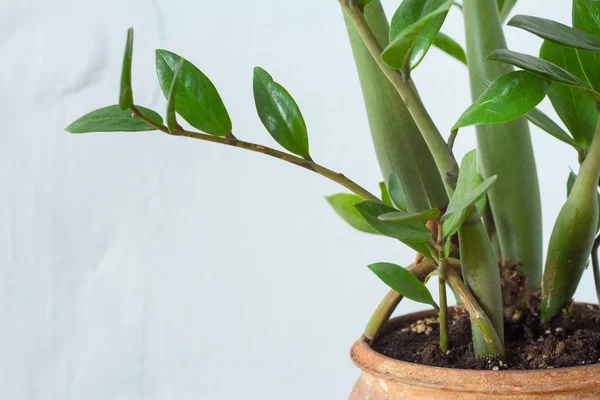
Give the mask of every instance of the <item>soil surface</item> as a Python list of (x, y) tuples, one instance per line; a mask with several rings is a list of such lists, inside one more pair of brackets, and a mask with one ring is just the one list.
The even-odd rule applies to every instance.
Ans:
[(596, 306), (577, 304), (569, 312), (563, 311), (562, 315), (546, 326), (541, 324), (536, 311), (530, 311), (517, 318), (513, 317), (505, 321), (505, 346), (506, 358), (504, 362), (496, 360), (475, 360), (471, 340), (471, 327), (468, 315), (461, 307), (457, 307), (457, 312), (449, 320), (449, 337), (451, 349), (444, 355), (438, 348), (439, 322), (438, 318), (428, 318), (384, 334), (376, 340), (372, 347), (377, 351), (385, 355), (399, 360), (434, 366), (464, 369), (500, 369), (523, 370), (557, 368), (600, 363), (600, 312)]

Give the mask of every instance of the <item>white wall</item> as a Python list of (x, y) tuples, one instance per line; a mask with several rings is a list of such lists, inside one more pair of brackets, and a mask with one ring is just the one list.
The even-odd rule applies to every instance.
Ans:
[[(154, 77), (154, 48), (166, 48), (184, 55), (212, 78), (229, 109), (237, 137), (274, 146), (255, 114), (251, 90), (252, 66), (262, 65), (293, 94), (302, 109), (309, 128), (313, 158), (375, 191), (380, 177), (371, 144), (353, 62), (336, 0), (173, 1), (3, 0), (0, 16), (1, 83), (0, 90), (0, 190), (0, 398), (5, 399), (315, 399), (343, 399), (359, 374), (348, 358), (348, 350), (387, 288), (364, 267), (375, 260), (409, 264), (412, 253), (393, 240), (362, 235), (351, 230), (332, 213), (323, 196), (344, 190), (318, 176), (272, 159), (231, 148), (153, 133), (68, 135), (62, 128), (87, 111), (116, 102), (126, 27), (135, 26), (134, 86), (136, 102), (162, 111), (166, 105)], [(469, 103), (465, 67), (434, 49), (415, 73), (422, 96), (440, 127), (446, 131)], [(533, 128), (544, 206), (545, 241), (564, 196), (568, 166), (577, 167), (575, 153), (551, 137)], [(570, 1), (522, 0), (515, 10), (569, 22)], [(507, 36), (512, 49), (535, 54), (541, 41), (530, 34), (508, 27)], [(443, 31), (464, 43), (459, 12), (454, 8)], [(595, 301), (590, 271), (586, 271), (577, 299)], [(464, 131), (456, 142), (460, 156), (475, 145), (472, 131)], [(402, 313), (420, 308), (408, 301), (399, 308)], [(399, 1), (385, 1), (391, 13)]]

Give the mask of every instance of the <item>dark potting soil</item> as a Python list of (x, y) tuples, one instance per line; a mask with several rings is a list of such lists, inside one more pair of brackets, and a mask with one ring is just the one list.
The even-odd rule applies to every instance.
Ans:
[(523, 314), (517, 323), (512, 318), (505, 321), (505, 349), (506, 357), (503, 363), (497, 360), (475, 360), (471, 338), (471, 327), (468, 315), (461, 307), (457, 307), (457, 311), (449, 320), (449, 335), (450, 349), (448, 354), (443, 354), (439, 349), (439, 320), (435, 318), (427, 318), (384, 334), (373, 343), (373, 349), (389, 357), (404, 361), (433, 366), (464, 369), (500, 369), (523, 370), (569, 367), (600, 363), (600, 312), (596, 306), (576, 304), (569, 313), (565, 311), (545, 327), (540, 322), (539, 317), (535, 311), (529, 311)]

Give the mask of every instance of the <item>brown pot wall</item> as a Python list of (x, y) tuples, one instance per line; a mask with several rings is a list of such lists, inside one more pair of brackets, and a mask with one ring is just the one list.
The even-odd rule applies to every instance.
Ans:
[[(351, 355), (353, 362), (361, 369), (362, 373), (350, 396), (350, 400), (397, 400), (406, 399), (423, 400), (512, 399), (600, 399), (600, 364), (569, 368), (564, 368), (522, 371), (489, 371), (467, 370), (433, 367), (395, 360), (376, 352), (361, 338), (352, 346)], [(401, 325), (405, 325), (427, 317), (431, 317), (435, 314), (429, 311), (410, 314), (392, 319), (386, 326), (385, 330), (392, 330)]]

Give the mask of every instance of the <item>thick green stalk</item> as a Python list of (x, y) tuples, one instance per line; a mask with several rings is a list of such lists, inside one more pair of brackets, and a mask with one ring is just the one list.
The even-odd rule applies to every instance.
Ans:
[[(442, 208), (448, 204), (448, 199), (440, 176), (432, 156), (415, 123), (400, 96), (381, 70), (369, 52), (348, 15), (345, 15), (346, 24), (362, 90), (375, 149), (382, 173), (386, 182), (392, 172), (398, 175), (406, 195), (409, 211), (423, 211), (430, 208)], [(379, 0), (374, 0), (364, 8), (364, 19), (374, 34), (380, 46), (386, 46), (389, 39), (389, 25)]]
[[(477, 223), (480, 219), (474, 209), (468, 222), (459, 230), (459, 236), (463, 237), (460, 247), (463, 272), (465, 281), (485, 312), (493, 323), (499, 337), (503, 338), (503, 315), (499, 271), (495, 254), (487, 237), (483, 224)], [(381, 60), (381, 46), (360, 11), (355, 7), (350, 7), (346, 5), (345, 10), (355, 26), (371, 55), (390, 82), (401, 96), (417, 125), (434, 158), (440, 174), (444, 178), (444, 183), (449, 196), (453, 195), (458, 167), (453, 155), (437, 128), (430, 117), (415, 89), (411, 80), (403, 81), (399, 71), (388, 68)], [(482, 357), (498, 354), (490, 353), (490, 347), (481, 345), (481, 333), (478, 326), (473, 325), (473, 332), (476, 357)]]
[[(529, 130), (526, 120), (522, 118), (505, 124), (477, 126), (477, 142), (480, 171), (484, 178), (494, 175), (499, 177), (488, 193), (488, 197), (503, 261), (519, 261), (518, 270), (527, 276), (529, 287), (539, 287), (541, 275), (543, 253), (541, 207), (540, 196), (535, 162)], [(507, 48), (497, 7), (497, 0), (464, 0), (463, 7), (466, 35), (468, 65), (471, 78), (471, 91), (473, 100), (478, 98), (486, 88), (478, 78), (486, 79), (491, 81), (508, 72), (512, 71), (512, 67), (506, 64), (485, 59), (489, 53), (498, 48)]]
[[(430, 152), (441, 176), (447, 193), (452, 195), (458, 170), (458, 166), (449, 148), (424, 106), (411, 79), (404, 81), (400, 71), (391, 69), (384, 64), (380, 56), (383, 50), (381, 39), (371, 27), (367, 18), (368, 7), (380, 4), (375, 1), (365, 8), (364, 14), (355, 6), (348, 6), (342, 1), (342, 5), (347, 17), (347, 24), (352, 23), (358, 34), (357, 40), (362, 40), (366, 49), (377, 66), (399, 95), (416, 125), (418, 134), (422, 137)], [(405, 161), (405, 152), (401, 157)]]
[(558, 315), (572, 298), (576, 290), (592, 250), (597, 229), (598, 213), (597, 187), (600, 176), (600, 124), (599, 124), (587, 156), (581, 165), (578, 175), (566, 202), (560, 211), (553, 229), (548, 248), (548, 253), (544, 272), (540, 308), (542, 320), (547, 321)]
[(488, 317), (476, 299), (472, 296), (471, 292), (455, 270), (449, 270), (447, 276), (448, 282), (457, 294), (462, 298), (464, 305), (468, 312), (472, 325), (480, 332), (482, 344), (487, 347), (486, 354), (492, 355), (504, 358), (504, 352), (503, 339), (499, 335), (494, 323)]
[[(459, 231), (460, 257), (464, 281), (472, 294), (491, 321), (500, 340), (503, 344), (503, 309), (500, 274), (496, 258), (480, 217), (474, 210), (468, 217)], [(489, 353), (489, 342), (480, 329), (479, 325), (472, 319), (472, 329), (474, 352), (477, 357), (484, 357), (488, 355), (497, 355)]]

